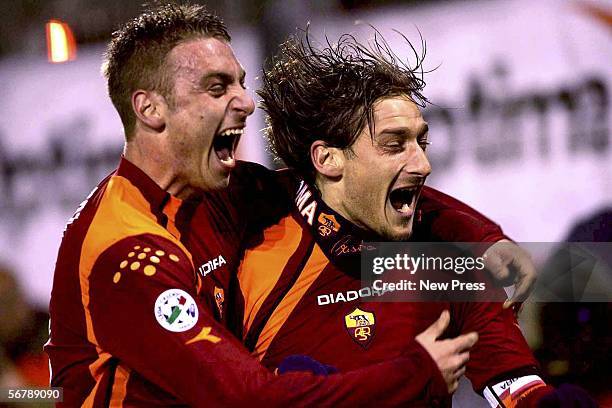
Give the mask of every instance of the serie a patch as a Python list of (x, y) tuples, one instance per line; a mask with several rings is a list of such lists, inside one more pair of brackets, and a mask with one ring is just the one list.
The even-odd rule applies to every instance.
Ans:
[(183, 332), (188, 330), (195, 326), (198, 320), (198, 309), (195, 300), (186, 292), (180, 289), (168, 289), (160, 294), (156, 300), (154, 308), (154, 313), (157, 321), (163, 328), (172, 332)]
[(356, 343), (365, 348), (369, 346), (375, 334), (376, 321), (374, 313), (362, 310), (358, 307), (345, 316), (345, 326), (350, 336)]

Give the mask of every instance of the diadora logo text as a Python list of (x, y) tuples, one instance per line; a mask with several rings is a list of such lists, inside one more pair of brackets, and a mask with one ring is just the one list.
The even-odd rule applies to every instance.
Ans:
[(199, 272), (203, 277), (227, 263), (223, 256), (219, 254), (219, 256), (208, 261), (201, 265), (198, 269)]

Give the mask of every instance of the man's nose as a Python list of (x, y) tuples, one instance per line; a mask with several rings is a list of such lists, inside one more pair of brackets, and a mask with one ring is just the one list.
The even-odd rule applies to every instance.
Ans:
[(247, 89), (241, 88), (236, 96), (232, 100), (232, 109), (236, 110), (244, 114), (245, 117), (251, 115), (254, 111), (255, 107), (255, 103), (251, 95), (251, 92)]
[(412, 174), (418, 175), (423, 177), (427, 177), (431, 173), (432, 169), (424, 149), (420, 145), (416, 145), (414, 150), (410, 153), (407, 159), (407, 165), (405, 169)]

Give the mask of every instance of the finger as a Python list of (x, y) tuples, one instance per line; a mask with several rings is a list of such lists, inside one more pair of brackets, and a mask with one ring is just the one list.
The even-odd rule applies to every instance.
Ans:
[(505, 287), (510, 286), (515, 283), (514, 274), (511, 270), (507, 265), (503, 265), (496, 273), (490, 271), (493, 277), (494, 277), (498, 284)]
[(502, 261), (500, 256), (496, 252), (492, 251), (487, 256), (485, 262), (485, 266), (490, 272), (496, 280), (506, 280), (510, 277), (510, 272), (506, 265)]
[(426, 329), (425, 332), (431, 335), (436, 339), (441, 336), (448, 326), (450, 321), (450, 314), (448, 310), (444, 310), (441, 314), (437, 321), (435, 322)]
[(460, 369), (460, 368), (465, 366), (469, 360), (471, 354), (467, 351), (457, 355), (455, 360), (454, 361), (454, 365), (455, 369)]
[(450, 394), (454, 393), (458, 388), (458, 381), (456, 380), (451, 383), (451, 384), (448, 388)]
[(470, 333), (459, 336), (458, 337), (448, 341), (452, 342), (452, 350), (459, 352), (467, 350), (474, 346), (478, 339), (478, 335), (475, 331)]
[(517, 282), (514, 293), (511, 298), (506, 300), (503, 305), (503, 308), (506, 309), (510, 308), (517, 304), (525, 301), (529, 296), (531, 292), (533, 285), (535, 281), (535, 278), (523, 278)]
[(485, 266), (490, 272), (497, 280), (505, 280), (510, 276), (510, 272), (507, 267), (507, 262), (502, 259), (501, 250), (506, 248), (499, 246), (504, 244), (503, 239), (494, 244), (485, 252), (484, 256)]
[(517, 270), (517, 281), (515, 286), (515, 290), (511, 298), (506, 301), (503, 307), (507, 308), (518, 302), (522, 302), (527, 299), (533, 287), (536, 280), (536, 271), (530, 257), (525, 257), (518, 258), (514, 260)]
[(458, 379), (465, 374), (466, 368), (466, 367), (467, 366), (463, 365), (453, 374), (456, 379)]

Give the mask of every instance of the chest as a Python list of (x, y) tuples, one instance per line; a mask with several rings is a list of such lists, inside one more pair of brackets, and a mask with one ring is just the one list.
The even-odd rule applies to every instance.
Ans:
[[(270, 326), (262, 332), (261, 340), (272, 337), (262, 362), (270, 367), (276, 367), (284, 357), (294, 354), (306, 354), (322, 362), (344, 371), (396, 357), (405, 351), (414, 337), (435, 322), (442, 311), (449, 308), (449, 304), (441, 302), (422, 303), (408, 302), (379, 302), (370, 288), (361, 288), (359, 281), (345, 275), (334, 273), (328, 273), (321, 276), (304, 295), (281, 325), (277, 328)], [(282, 305), (275, 313), (283, 314)]]
[(183, 229), (182, 241), (191, 253), (197, 281), (198, 294), (202, 303), (208, 306), (212, 315), (222, 322), (226, 319), (227, 301), (228, 293), (232, 284), (232, 273), (238, 265), (240, 254), (240, 244), (241, 232), (238, 224), (226, 210), (218, 206), (205, 203), (195, 208), (189, 222)]

